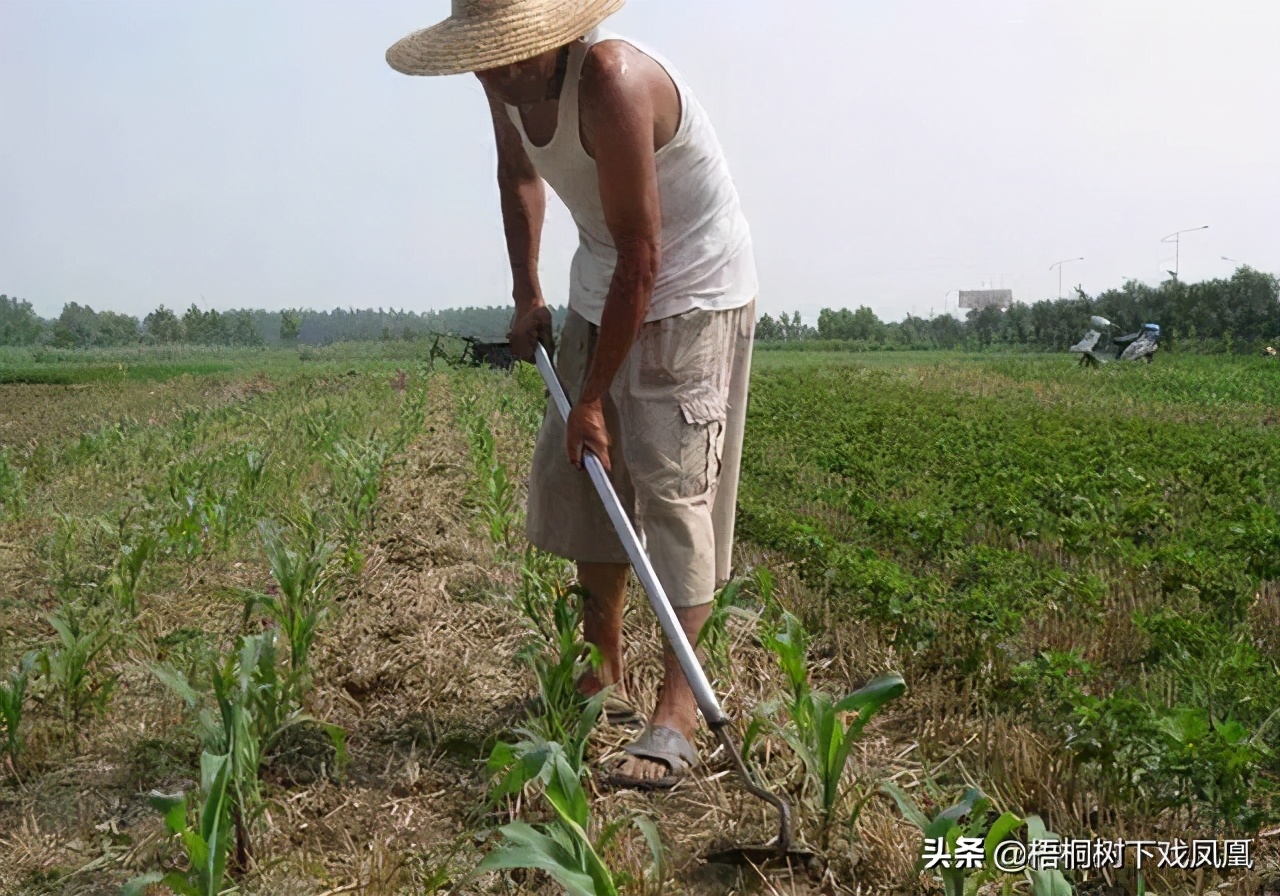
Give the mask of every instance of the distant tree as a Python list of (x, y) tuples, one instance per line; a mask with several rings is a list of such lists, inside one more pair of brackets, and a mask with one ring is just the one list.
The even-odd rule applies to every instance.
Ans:
[(866, 306), (861, 306), (855, 311), (844, 308), (838, 310), (822, 309), (818, 316), (817, 337), (823, 339), (860, 340), (870, 342), (884, 343), (886, 335), (885, 324), (880, 320), (872, 309)]
[(94, 341), (94, 345), (106, 347), (129, 345), (137, 343), (140, 335), (140, 325), (138, 320), (133, 316), (111, 311), (102, 311), (97, 314), (98, 329)]
[(39, 341), (44, 330), (44, 323), (35, 313), (33, 307), (29, 302), (5, 295), (0, 295), (0, 345), (29, 345)]
[(50, 341), (54, 346), (72, 348), (85, 348), (93, 346), (98, 335), (98, 317), (91, 307), (72, 302), (64, 305), (62, 312), (51, 328)]
[(931, 319), (928, 323), (927, 331), (930, 342), (938, 348), (949, 350), (956, 349), (962, 343), (964, 336), (964, 323), (948, 313)]
[(257, 346), (262, 345), (264, 341), (255, 321), (254, 311), (249, 310), (232, 310), (223, 315), (223, 329), (228, 344), (242, 346)]
[(179, 343), (183, 341), (184, 336), (182, 323), (173, 311), (167, 308), (162, 304), (146, 316), (143, 321), (143, 328), (144, 336), (150, 341), (161, 344)]
[(294, 344), (297, 340), (301, 329), (302, 319), (300, 311), (289, 309), (281, 312), (280, 317), (280, 340), (286, 344)]
[(754, 339), (761, 341), (776, 341), (782, 339), (783, 331), (781, 325), (768, 314), (764, 314), (756, 323)]
[(218, 330), (218, 321), (213, 316), (215, 312), (204, 312), (194, 302), (183, 315), (182, 322), (185, 341), (197, 344), (209, 344), (217, 342)]

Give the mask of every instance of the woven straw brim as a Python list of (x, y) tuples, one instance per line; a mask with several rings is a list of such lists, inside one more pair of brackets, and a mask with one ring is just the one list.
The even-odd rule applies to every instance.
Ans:
[(521, 61), (570, 43), (589, 32), (624, 5), (624, 0), (553, 0), (510, 5), (490, 16), (448, 19), (436, 25), (413, 33), (394, 44), (386, 53), (386, 60), (393, 69), (409, 75), (447, 75), (486, 70)]

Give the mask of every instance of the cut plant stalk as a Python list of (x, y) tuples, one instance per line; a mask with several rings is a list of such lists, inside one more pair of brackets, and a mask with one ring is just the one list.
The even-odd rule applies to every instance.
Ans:
[[(723, 747), (744, 787), (753, 795), (774, 807), (779, 813), (779, 832), (774, 844), (762, 847), (743, 847), (718, 853), (712, 858), (716, 861), (746, 861), (758, 865), (762, 860), (771, 859), (806, 864), (814, 854), (792, 848), (792, 815), (790, 805), (783, 798), (759, 785), (750, 774), (730, 732), (730, 719), (724, 712), (678, 620), (667, 596), (598, 458), (591, 452), (583, 451), (584, 464), (655, 612), (665, 636), (677, 659), (703, 716)], [(570, 402), (544, 347), (540, 344), (535, 347), (535, 363), (562, 418), (567, 421), (570, 410)]]

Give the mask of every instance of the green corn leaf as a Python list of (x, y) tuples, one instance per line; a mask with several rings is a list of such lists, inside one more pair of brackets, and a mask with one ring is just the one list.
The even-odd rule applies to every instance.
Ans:
[(46, 617), (48, 622), (57, 632), (64, 648), (71, 648), (77, 645), (78, 638), (66, 620), (56, 615), (50, 615)]
[(578, 770), (572, 768), (562, 753), (557, 753), (553, 760), (551, 771), (545, 786), (545, 795), (563, 821), (571, 822), (581, 828), (586, 826), (589, 812), (589, 805), (579, 779)]
[(480, 872), (519, 868), (532, 868), (544, 871), (553, 877), (571, 896), (598, 896), (595, 882), (577, 856), (554, 838), (524, 822), (514, 821), (498, 829), (506, 842), (483, 859), (477, 868)]
[(904, 817), (923, 832), (929, 827), (930, 821), (916, 805), (909, 795), (894, 783), (886, 781), (880, 785), (880, 790), (891, 797), (898, 806)]
[(582, 857), (586, 870), (593, 880), (597, 896), (618, 896), (612, 873), (599, 856), (584, 829), (576, 821), (562, 817), (561, 822), (574, 838), (577, 851)]
[(983, 799), (982, 793), (975, 788), (968, 788), (959, 802), (940, 813), (934, 820), (935, 823), (945, 820), (955, 824), (962, 818), (971, 814), (976, 804)]
[(207, 896), (218, 891), (208, 891), (208, 894), (193, 885), (180, 872), (170, 872), (164, 875), (162, 882), (179, 896)]
[(881, 676), (843, 698), (835, 707), (836, 711), (842, 713), (870, 710), (862, 714), (868, 718), (885, 703), (902, 696), (906, 689), (905, 682), (901, 675), (893, 673)]
[(328, 735), (335, 751), (335, 760), (336, 770), (341, 771), (347, 764), (349, 760), (349, 753), (346, 746), (346, 730), (340, 726), (331, 723), (319, 722), (320, 726)]
[[(1037, 896), (1071, 896), (1073, 890), (1061, 872), (1055, 869), (1042, 871), (1029, 869), (1028, 873), (1032, 882), (1033, 893)], [(1055, 841), (1060, 840), (1059, 835), (1048, 831), (1039, 815), (1029, 815), (1026, 820), (1028, 843), (1043, 839)]]
[(632, 818), (648, 845), (653, 861), (650, 871), (650, 876), (655, 880), (661, 882), (666, 876), (666, 853), (657, 827), (651, 818), (645, 815), (636, 815)]
[(149, 804), (163, 815), (166, 826), (172, 833), (179, 834), (186, 828), (186, 820), (187, 800), (185, 794), (168, 795), (156, 793), (152, 793), (149, 797)]
[(150, 885), (163, 882), (164, 878), (163, 874), (159, 872), (151, 872), (130, 880), (121, 888), (121, 896), (145, 896), (147, 889)]
[(1024, 823), (1022, 819), (1010, 812), (1006, 811), (993, 822), (985, 837), (984, 844), (985, 866), (989, 868), (994, 868), (994, 851), (997, 845), (1007, 838), (1014, 831)]
[(190, 708), (197, 706), (201, 700), (200, 694), (191, 686), (182, 672), (167, 665), (158, 664), (151, 667), (151, 671), (158, 679), (186, 702)]
[[(210, 892), (217, 893), (221, 887), (231, 833), (230, 810), (227, 794), (231, 770), (231, 757), (227, 755), (216, 755), (206, 752), (201, 755), (201, 782), (208, 782), (203, 788), (207, 797), (200, 821), (200, 838), (206, 846), (207, 853), (193, 870), (197, 870)], [(193, 856), (193, 866), (197, 865)]]

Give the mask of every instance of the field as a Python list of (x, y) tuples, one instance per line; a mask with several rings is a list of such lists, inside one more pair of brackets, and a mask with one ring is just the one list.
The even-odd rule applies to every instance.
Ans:
[[(721, 593), (704, 645), (711, 674), (762, 778), (789, 796), (813, 863), (776, 876), (701, 861), (713, 849), (771, 838), (776, 820), (739, 786), (704, 730), (699, 773), (667, 795), (607, 791), (593, 777), (629, 736), (594, 720), (600, 706), (575, 699), (572, 683), (583, 669), (570, 567), (524, 544), (521, 496), (544, 399), (538, 375), (434, 366), (413, 343), (349, 344), (295, 350), (0, 351), (0, 894), (111, 894), (138, 877), (181, 893), (340, 894), (525, 892), (1220, 894), (1280, 894), (1280, 363), (1262, 358), (1165, 354), (1154, 364), (1081, 369), (1062, 354), (757, 352), (739, 501), (735, 581)], [(1123, 839), (1248, 841), (1253, 868), (1134, 868), (1026, 874), (919, 871), (923, 826), (942, 836)], [(627, 614), (629, 689), (644, 707), (654, 699), (661, 635), (638, 590)], [(889, 672), (902, 675), (906, 691), (837, 702)]]

